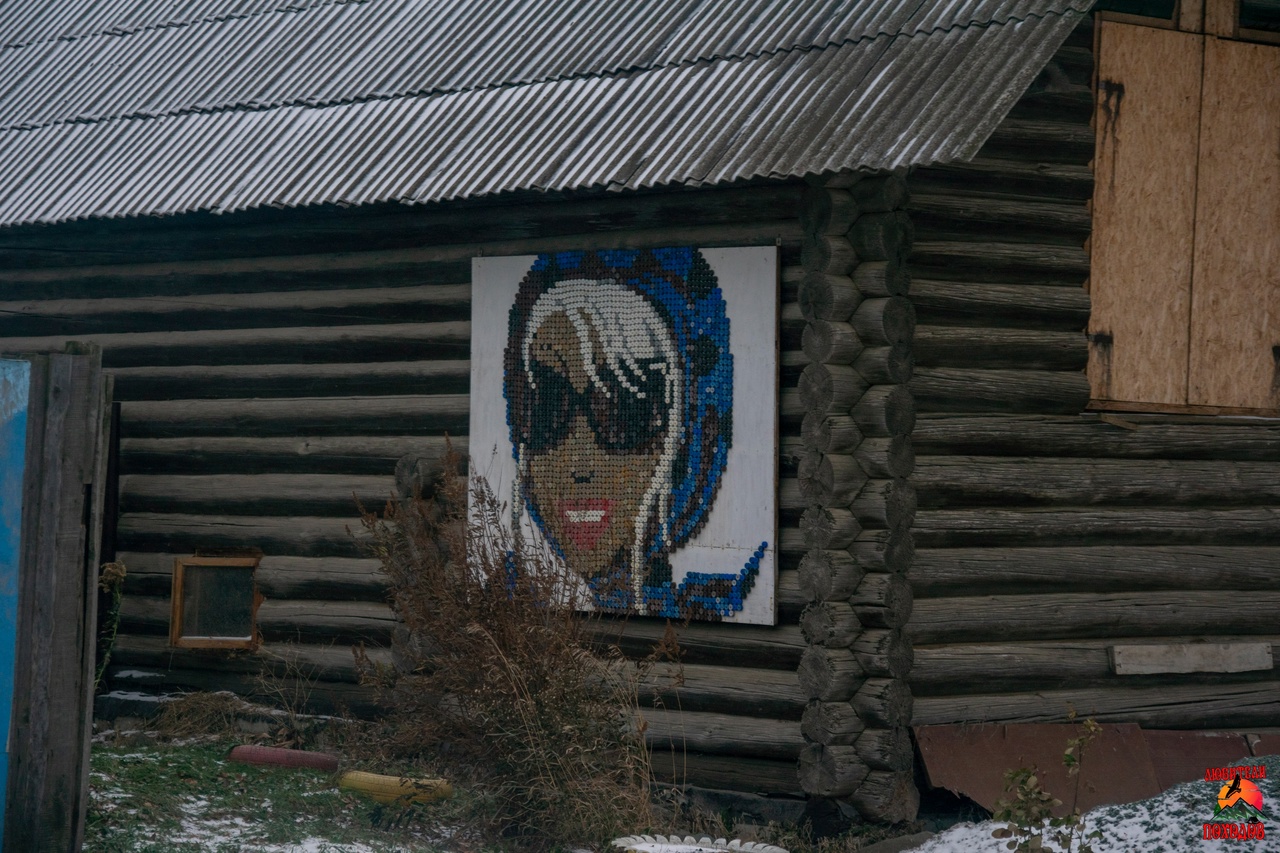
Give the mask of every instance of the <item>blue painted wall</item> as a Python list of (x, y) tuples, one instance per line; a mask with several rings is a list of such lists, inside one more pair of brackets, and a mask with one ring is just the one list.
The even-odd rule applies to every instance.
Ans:
[(5, 797), (9, 759), (8, 745), (12, 711), (18, 602), (20, 546), (30, 368), (28, 362), (0, 360), (0, 734), (5, 745), (0, 755), (0, 843), (3, 839)]

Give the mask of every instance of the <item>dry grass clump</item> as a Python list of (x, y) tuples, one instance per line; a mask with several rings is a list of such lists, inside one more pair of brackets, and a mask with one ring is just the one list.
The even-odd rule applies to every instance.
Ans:
[(154, 727), (157, 733), (166, 738), (184, 738), (214, 736), (225, 737), (237, 732), (238, 716), (249, 704), (231, 692), (191, 692), (164, 704), (156, 719)]
[[(391, 583), (393, 607), (406, 628), (395, 640), (396, 672), (375, 672), (365, 659), (365, 672), (381, 682), (391, 710), (388, 745), (402, 756), (419, 755), (470, 779), (478, 797), (487, 803), (489, 831), (530, 848), (594, 841), (643, 830), (652, 823), (647, 754), (636, 706), (640, 669), (594, 641), (593, 615), (577, 611), (576, 584), (564, 584), (554, 560), (525, 542), (501, 522), (506, 511), (483, 479), (458, 475), (462, 461), (452, 450), (444, 459), (440, 479), (429, 497), (388, 503), (382, 517), (365, 512), (363, 521)], [(475, 510), (468, 520), (468, 495)]]

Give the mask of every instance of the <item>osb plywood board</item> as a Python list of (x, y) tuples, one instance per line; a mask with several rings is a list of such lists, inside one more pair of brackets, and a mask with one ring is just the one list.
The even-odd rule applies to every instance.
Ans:
[(1202, 51), (1203, 36), (1105, 21), (1101, 23), (1096, 120), (1095, 181), (1090, 290), (1091, 300), (1089, 374), (1093, 399), (1172, 404), (1185, 404)]
[(1206, 41), (1193, 289), (1192, 294), (1189, 399), (1190, 404), (1268, 409), (1280, 408), (1280, 47), (1210, 39)]

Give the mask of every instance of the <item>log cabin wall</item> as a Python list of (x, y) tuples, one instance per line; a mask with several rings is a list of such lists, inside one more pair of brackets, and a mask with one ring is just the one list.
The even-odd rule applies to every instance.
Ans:
[[(799, 791), (796, 769), (804, 698), (795, 673), (805, 646), (799, 625), (802, 498), (796, 480), (802, 415), (797, 386), (804, 363), (800, 309), (802, 183), (773, 183), (735, 188), (548, 198), (540, 195), (485, 204), (266, 211), (224, 216), (195, 215), (11, 229), (0, 235), (0, 350), (35, 349), (70, 339), (99, 342), (120, 408), (118, 556), (128, 567), (121, 626), (108, 675), (112, 691), (230, 690), (271, 699), (304, 698), (313, 711), (373, 712), (371, 691), (358, 686), (349, 646), (362, 641), (384, 658), (394, 624), (378, 563), (363, 553), (349, 530), (360, 527), (352, 495), (375, 507), (392, 492), (397, 459), (440, 454), (446, 432), (464, 447), (468, 424), (470, 263), (472, 256), (611, 247), (779, 245), (782, 259), (779, 625), (773, 627), (697, 624), (682, 629), (683, 687), (659, 677), (649, 724), (658, 775), (709, 787), (778, 792)], [(175, 649), (167, 643), (173, 557), (226, 547), (260, 547), (258, 624), (264, 643), (257, 652)], [(638, 618), (625, 626), (620, 642), (628, 652), (643, 654), (662, 636), (663, 624)]]
[(1272, 421), (1089, 413), (1085, 378), (1089, 215), (1094, 138), (1090, 126), (1091, 27), (1076, 32), (971, 164), (916, 170), (909, 179), (915, 234), (910, 295), (917, 318), (911, 388), (919, 411), (914, 431), (915, 557), (908, 574), (915, 604), (905, 632), (914, 647), (912, 724), (1063, 721), (1070, 708), (1098, 719), (1161, 728), (1210, 728), (1277, 725), (1280, 689), (1275, 670), (1226, 673), (1115, 675), (1108, 648), (1136, 643), (1262, 642), (1280, 654), (1276, 615), (1280, 610), (1280, 428)]

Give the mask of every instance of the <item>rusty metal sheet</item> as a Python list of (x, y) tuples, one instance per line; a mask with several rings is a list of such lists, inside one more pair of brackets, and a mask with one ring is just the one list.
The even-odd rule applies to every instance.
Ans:
[(1244, 736), (1235, 733), (1194, 731), (1168, 731), (1152, 730), (1143, 732), (1160, 787), (1165, 790), (1175, 784), (1203, 779), (1206, 768), (1234, 766), (1242, 763), (1241, 759), (1250, 755), (1249, 746)]
[(1003, 794), (1005, 771), (1025, 767), (1036, 767), (1044, 789), (1064, 803), (1054, 813), (1065, 816), (1073, 802), (1082, 812), (1099, 805), (1132, 802), (1158, 795), (1161, 790), (1143, 733), (1136, 724), (1108, 724), (1085, 751), (1078, 787), (1061, 762), (1068, 741), (1084, 731), (1080, 725), (1058, 724), (922, 726), (914, 729), (929, 783), (962, 795), (993, 811)]
[(1280, 755), (1280, 728), (1249, 734), (1248, 739), (1251, 746), (1253, 756), (1258, 757), (1269, 755)]

